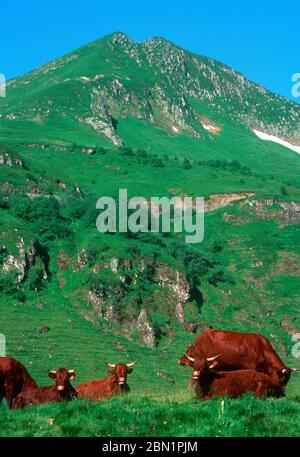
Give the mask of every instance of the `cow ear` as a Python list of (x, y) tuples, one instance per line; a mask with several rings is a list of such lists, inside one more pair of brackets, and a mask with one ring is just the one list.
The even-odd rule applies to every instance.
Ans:
[(49, 370), (48, 373), (49, 378), (54, 379), (56, 378), (56, 373), (58, 373), (54, 370)]
[(127, 368), (127, 372), (128, 374), (132, 373), (133, 369), (131, 368)]

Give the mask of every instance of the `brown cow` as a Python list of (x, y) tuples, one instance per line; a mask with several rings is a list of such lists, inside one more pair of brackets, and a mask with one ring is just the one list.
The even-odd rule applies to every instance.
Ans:
[(33, 388), (38, 387), (36, 383), (29, 374), (23, 364), (14, 358), (10, 357), (0, 357), (0, 406), (3, 398), (6, 398), (7, 404), (9, 409), (12, 409), (14, 401), (18, 394), (24, 390), (29, 388)]
[(55, 379), (56, 383), (54, 386), (28, 388), (17, 396), (14, 406), (15, 409), (22, 408), (27, 406), (45, 403), (69, 401), (77, 397), (77, 394), (73, 386), (71, 385), (70, 380), (76, 376), (76, 372), (73, 370), (68, 370), (64, 368), (61, 368), (57, 370), (49, 371), (48, 375), (51, 379)]
[(249, 369), (232, 371), (214, 371), (218, 365), (218, 361), (216, 360), (219, 356), (208, 358), (196, 358), (190, 361), (194, 364), (193, 380), (196, 384), (195, 392), (198, 398), (203, 400), (207, 400), (213, 397), (218, 397), (227, 396), (231, 398), (237, 398), (246, 393), (254, 393), (257, 397), (261, 398), (265, 395), (279, 397), (284, 395), (284, 391), (282, 386), (279, 382), (274, 383), (269, 376), (264, 373)]
[(127, 375), (132, 372), (132, 367), (137, 363), (135, 362), (127, 364), (107, 364), (112, 370), (108, 372), (108, 378), (85, 382), (76, 386), (76, 390), (78, 395), (78, 398), (90, 400), (98, 400), (106, 398), (124, 393), (128, 393), (130, 389), (127, 383)]
[(186, 354), (192, 357), (199, 357), (201, 358), (210, 357), (215, 354), (222, 354), (222, 360), (219, 365), (219, 369), (225, 371), (247, 369), (253, 370), (264, 373), (270, 376), (275, 383), (280, 382), (282, 386), (286, 385), (293, 369), (286, 366), (274, 350), (267, 338), (257, 333), (245, 333), (212, 329), (204, 332), (197, 337), (194, 343), (187, 350), (181, 359), (178, 360), (178, 364), (191, 366), (193, 365), (188, 359)]

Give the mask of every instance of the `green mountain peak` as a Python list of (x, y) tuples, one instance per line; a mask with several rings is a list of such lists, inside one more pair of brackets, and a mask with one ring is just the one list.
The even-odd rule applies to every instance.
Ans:
[(141, 43), (136, 43), (124, 33), (117, 32), (98, 40), (19, 78), (13, 80), (8, 83), (8, 98), (0, 100), (1, 116), (0, 129), (3, 122), (11, 123), (21, 119), (34, 125), (41, 126), (52, 119), (57, 124), (59, 119), (66, 116), (73, 120), (79, 131), (82, 125), (87, 125), (95, 131), (95, 138), (104, 136), (117, 146), (124, 142), (113, 119), (132, 117), (146, 122), (169, 133), (183, 133), (200, 140), (205, 134), (201, 118), (207, 117), (220, 126), (227, 122), (286, 138), (297, 143), (300, 139), (298, 127), (300, 119), (300, 107), (294, 103), (284, 99), (249, 81), (239, 73), (214, 60), (192, 54), (159, 37), (149, 39)]

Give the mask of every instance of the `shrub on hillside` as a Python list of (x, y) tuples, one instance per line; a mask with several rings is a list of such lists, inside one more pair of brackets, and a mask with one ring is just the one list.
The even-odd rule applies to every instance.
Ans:
[(146, 151), (144, 150), (138, 150), (137, 153), (137, 157), (138, 163), (147, 164), (149, 163), (150, 159), (150, 158)]
[(98, 262), (103, 259), (105, 251), (109, 250), (109, 246), (101, 243), (100, 245), (88, 246), (87, 250), (88, 254), (88, 266), (92, 267), (93, 266)]
[(39, 291), (43, 289), (45, 285), (44, 274), (44, 268), (40, 265), (36, 265), (32, 266), (29, 271), (28, 278), (28, 286), (30, 290), (32, 290)]
[(69, 228), (69, 221), (60, 215), (60, 203), (54, 198), (39, 197), (32, 199), (22, 196), (12, 195), (9, 199), (9, 205), (10, 209), (15, 216), (21, 218), (27, 222), (32, 223), (36, 234), (42, 245), (57, 238), (65, 238), (70, 236), (71, 232)]
[(183, 168), (187, 170), (192, 168), (192, 165), (190, 161), (186, 158), (185, 158), (183, 162)]
[(3, 270), (0, 270), (0, 292), (4, 293), (4, 294), (13, 298), (21, 302), (23, 302), (27, 299), (22, 289), (21, 285), (18, 281), (18, 275), (16, 271), (8, 272), (10, 273), (3, 272)]
[(87, 205), (86, 201), (78, 198), (69, 198), (66, 208), (66, 209), (68, 216), (72, 219), (80, 219), (85, 213), (87, 209)]
[(218, 241), (214, 241), (212, 248), (214, 252), (221, 252), (224, 248), (223, 244), (221, 243), (223, 242)]
[(169, 244), (168, 249), (169, 254), (173, 257), (184, 266), (185, 271), (190, 283), (192, 287), (196, 286), (200, 284), (200, 278), (208, 273), (209, 269), (213, 267), (213, 263), (208, 257), (208, 256), (199, 250), (189, 248), (186, 244), (180, 241), (176, 241), (172, 240)]
[(222, 160), (216, 159), (218, 160), (199, 161), (198, 163), (201, 165), (205, 165), (214, 168), (218, 168), (231, 171), (237, 173), (239, 173), (243, 175), (250, 176), (252, 175), (252, 172), (250, 168), (245, 166), (242, 166), (238, 160), (234, 160), (230, 162), (229, 163), (226, 159)]
[(2, 265), (8, 254), (7, 250), (4, 246), (0, 248), (0, 265)]
[(59, 218), (59, 214), (60, 206), (58, 201), (54, 198), (39, 197), (32, 199), (25, 197), (16, 196), (12, 196), (9, 201), (12, 211), (14, 215), (23, 219), (28, 222), (34, 222), (38, 220), (49, 220), (55, 218)]
[(152, 159), (152, 164), (154, 167), (161, 168), (165, 167), (165, 165), (163, 161), (159, 156), (158, 158), (155, 154)]
[(219, 283), (223, 283), (234, 284), (234, 280), (233, 279), (229, 274), (224, 272), (225, 271), (215, 271), (210, 277), (208, 280), (211, 285), (215, 286), (215, 287), (219, 285)]
[(119, 150), (122, 155), (127, 156), (134, 156), (136, 155), (132, 148), (126, 147), (120, 147)]

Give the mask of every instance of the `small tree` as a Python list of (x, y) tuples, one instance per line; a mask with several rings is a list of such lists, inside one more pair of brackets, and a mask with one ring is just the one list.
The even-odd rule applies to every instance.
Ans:
[(162, 168), (165, 166), (165, 165), (162, 159), (160, 158), (156, 158), (153, 160), (153, 164), (155, 167)]
[(286, 187), (285, 186), (281, 186), (280, 191), (281, 191), (281, 195), (285, 196), (289, 195), (289, 193)]
[(191, 169), (192, 167), (192, 165), (190, 161), (186, 158), (185, 158), (183, 162), (183, 168), (187, 170), (187, 169)]

